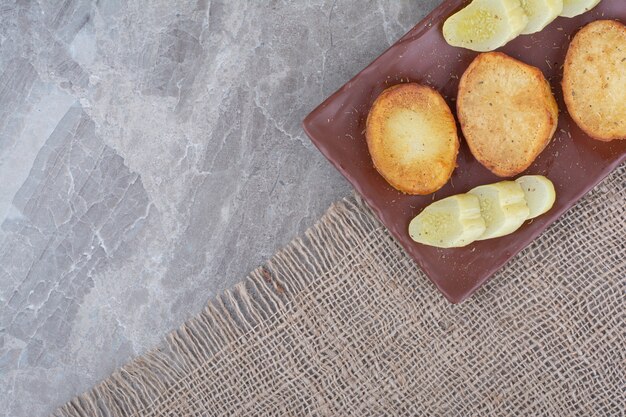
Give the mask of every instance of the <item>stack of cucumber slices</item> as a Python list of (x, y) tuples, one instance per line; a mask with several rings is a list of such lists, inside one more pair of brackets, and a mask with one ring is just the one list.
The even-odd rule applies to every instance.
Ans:
[(474, 0), (469, 5), (447, 19), (443, 27), (443, 36), (450, 45), (469, 49), (481, 52), (492, 51), (504, 45), (521, 34), (531, 34), (540, 31), (559, 16), (574, 17), (591, 9), (598, 4), (601, 0)]
[(479, 186), (464, 194), (454, 195), (432, 203), (409, 223), (409, 234), (414, 241), (427, 245), (444, 248), (463, 247), (475, 241), (500, 237), (515, 232), (527, 219), (532, 219), (548, 211), (555, 202), (555, 190), (551, 181), (544, 176), (530, 175), (521, 177), (514, 181), (504, 181), (492, 184)]

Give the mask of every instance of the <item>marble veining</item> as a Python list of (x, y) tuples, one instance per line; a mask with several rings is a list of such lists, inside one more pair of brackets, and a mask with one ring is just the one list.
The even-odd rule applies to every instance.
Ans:
[(305, 115), (436, 6), (437, 0), (168, 1), (72, 0), (6, 1), (0, 6), (0, 417), (44, 416), (151, 347), (221, 291), (233, 285), (315, 221), (333, 201), (349, 193), (349, 185), (314, 148), (299, 127)]

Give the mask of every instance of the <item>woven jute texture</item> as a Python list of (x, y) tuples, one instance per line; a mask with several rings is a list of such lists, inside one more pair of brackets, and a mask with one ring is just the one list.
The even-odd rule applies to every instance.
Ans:
[(623, 165), (510, 263), (468, 301), (452, 306), (441, 296), (359, 199), (351, 198), (335, 204), (319, 223), (237, 286), (209, 304), (204, 311), (168, 337), (161, 347), (130, 363), (90, 391), (55, 411), (55, 416), (549, 416), (626, 416), (626, 259), (626, 169)]

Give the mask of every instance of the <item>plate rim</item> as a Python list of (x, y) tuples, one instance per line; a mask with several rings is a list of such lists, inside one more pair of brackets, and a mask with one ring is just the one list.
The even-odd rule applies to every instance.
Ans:
[(546, 213), (544, 225), (534, 228), (527, 237), (519, 240), (518, 248), (506, 256), (499, 262), (494, 262), (492, 266), (484, 269), (480, 275), (484, 278), (475, 281), (461, 296), (453, 296), (428, 274), (422, 260), (412, 255), (402, 239), (399, 239), (383, 220), (383, 214), (384, 210), (372, 201), (365, 190), (366, 188), (351, 171), (346, 169), (330, 155), (330, 151), (325, 148), (323, 142), (316, 139), (316, 135), (311, 131), (311, 126), (316, 115), (345, 90), (366, 71), (384, 57), (390, 50), (407, 41), (419, 36), (431, 28), (430, 24), (437, 20), (443, 15), (447, 15), (465, 4), (467, 0), (444, 0), (396, 41), (383, 51), (378, 56), (310, 111), (301, 123), (303, 130), (317, 149), (344, 177), (375, 214), (377, 218), (397, 244), (401, 246), (409, 258), (416, 263), (428, 279), (448, 301), (454, 304), (460, 303), (472, 296), (478, 289), (490, 281), (494, 276), (500, 270), (550, 227), (566, 212), (578, 204), (583, 197), (600, 183), (626, 160), (626, 152), (624, 152), (612, 162), (605, 165), (598, 173), (596, 180), (577, 190), (571, 198), (571, 205)]

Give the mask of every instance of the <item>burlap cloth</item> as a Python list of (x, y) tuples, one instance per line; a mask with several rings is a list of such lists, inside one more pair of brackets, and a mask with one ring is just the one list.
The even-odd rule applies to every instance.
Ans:
[(478, 416), (624, 416), (626, 383), (626, 241), (626, 168), (622, 166), (519, 255), (470, 299), (460, 305), (449, 305), (358, 198), (351, 198), (334, 205), (304, 239), (295, 241), (231, 291), (209, 304), (205, 311), (170, 335), (160, 348), (135, 360), (93, 389), (57, 410), (55, 416)]

